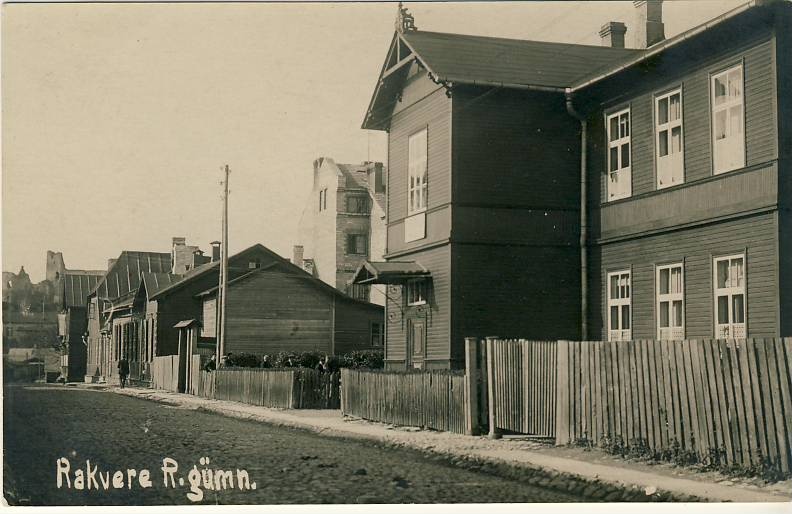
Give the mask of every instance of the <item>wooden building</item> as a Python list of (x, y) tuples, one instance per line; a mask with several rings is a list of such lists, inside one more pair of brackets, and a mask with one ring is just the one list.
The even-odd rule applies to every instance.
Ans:
[[(372, 347), (372, 329), (377, 335), (382, 333), (383, 307), (352, 299), (259, 243), (229, 257), (229, 282), (226, 351), (264, 353), (277, 347), (291, 350), (316, 349), (336, 353), (354, 349), (367, 349)], [(193, 330), (191, 320), (201, 320), (197, 336), (191, 338), (191, 353), (213, 354), (215, 346), (215, 290), (219, 281), (219, 260), (187, 272), (180, 281), (149, 295), (145, 315), (153, 327), (151, 331), (156, 356), (174, 355), (180, 352), (180, 331)], [(292, 341), (280, 347), (276, 340)], [(381, 326), (373, 326), (378, 320)]]
[[(382, 306), (351, 298), (324, 282), (283, 263), (275, 262), (244, 274), (228, 283), (225, 351), (235, 353), (271, 354), (283, 351), (297, 352), (318, 351), (330, 355), (341, 354), (354, 350), (381, 348), (384, 317)], [(214, 339), (218, 286), (198, 294), (203, 303), (201, 336)]]
[[(358, 269), (357, 284), (388, 283), (386, 363), (390, 367), (462, 367), (465, 336), (494, 336), (539, 339), (729, 337), (792, 334), (789, 264), (792, 259), (788, 205), (790, 194), (788, 103), (789, 77), (789, 3), (749, 4), (668, 40), (663, 39), (660, 1), (635, 2), (638, 23), (633, 28), (648, 47), (625, 50), (623, 24), (611, 23), (601, 29), (602, 47), (423, 32), (402, 12), (362, 128), (388, 132), (387, 263), (370, 262)], [(667, 320), (685, 319), (680, 327)]]

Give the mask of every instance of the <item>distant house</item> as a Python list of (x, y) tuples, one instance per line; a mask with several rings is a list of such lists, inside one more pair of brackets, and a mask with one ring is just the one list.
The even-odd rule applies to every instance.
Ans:
[(366, 162), (359, 164), (340, 164), (327, 156), (314, 160), (312, 189), (300, 220), (298, 245), (294, 247), (293, 263), (311, 273), (326, 283), (355, 298), (383, 305), (385, 301), (384, 289), (373, 289), (367, 285), (355, 285), (350, 282), (358, 266), (366, 260), (382, 260), (385, 250), (385, 186), (386, 172), (382, 162)]
[[(369, 324), (383, 319), (382, 307), (349, 298), (259, 243), (229, 257), (229, 280), (226, 351), (247, 351), (262, 353), (275, 348), (293, 349), (318, 349), (330, 353), (381, 344), (381, 335), (372, 341), (371, 330), (380, 335), (383, 327)], [(158, 328), (151, 332), (155, 338), (153, 343), (156, 355), (176, 355), (181, 351), (207, 355), (214, 354), (216, 335), (216, 288), (219, 282), (219, 261), (214, 261), (186, 273), (181, 280), (148, 296), (146, 317)], [(180, 336), (180, 330), (199, 330), (188, 349)], [(330, 330), (333, 320), (338, 324), (337, 330)], [(282, 344), (274, 341), (282, 337)], [(266, 290), (265, 286), (278, 289)]]
[(86, 381), (107, 381), (116, 371), (121, 352), (121, 343), (124, 338), (133, 338), (137, 341), (143, 329), (140, 320), (133, 318), (134, 303), (144, 272), (168, 273), (172, 268), (171, 253), (123, 251), (117, 259), (110, 260), (107, 272), (88, 295), (88, 343)]
[[(296, 272), (291, 265), (275, 262), (247, 273), (229, 282), (228, 289), (225, 351), (235, 353), (271, 354), (283, 351), (317, 351), (332, 355), (357, 350), (381, 348), (384, 331), (382, 306), (354, 299), (308, 274)], [(198, 294), (203, 303), (201, 337), (213, 338), (217, 305), (217, 286)]]
[(362, 126), (388, 132), (389, 157), (386, 263), (372, 261), (359, 268), (356, 284), (388, 284), (386, 367), (461, 367), (465, 337), (490, 335), (539, 339), (732, 338), (792, 335), (792, 219), (789, 212), (792, 189), (790, 112), (792, 3), (752, 2), (665, 41), (660, 1), (635, 2), (638, 49), (624, 49), (625, 24), (613, 21), (601, 28), (602, 47), (418, 31), (409, 17), (400, 18)]

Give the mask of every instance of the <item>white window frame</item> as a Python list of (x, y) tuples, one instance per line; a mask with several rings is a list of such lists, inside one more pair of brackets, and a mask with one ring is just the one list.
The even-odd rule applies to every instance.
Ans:
[[(631, 275), (631, 269), (626, 269), (607, 273), (607, 313), (608, 341), (628, 341), (632, 339), (632, 309), (631, 300), (632, 296)], [(618, 329), (612, 329), (612, 311), (613, 306), (617, 309), (618, 323)], [(612, 298), (611, 278), (616, 277), (618, 282), (616, 298)], [(627, 324), (624, 323), (624, 307), (626, 306), (628, 310), (628, 317)]]
[[(657, 336), (658, 340), (683, 340), (685, 336), (685, 310), (684, 291), (685, 285), (684, 262), (669, 264), (656, 267), (656, 298)], [(667, 326), (662, 326), (662, 312), (664, 303), (668, 308)], [(674, 270), (678, 270), (679, 283), (677, 288), (674, 288)], [(667, 272), (667, 292), (663, 292), (664, 272)], [(674, 303), (679, 303), (681, 307), (678, 319), (674, 307)]]
[[(427, 210), (428, 190), (428, 129), (424, 128), (409, 136), (408, 141), (408, 184), (407, 199), (408, 215), (424, 212)], [(420, 148), (423, 148), (423, 152), (419, 152)]]
[[(630, 107), (621, 110), (606, 116), (607, 156), (607, 187), (608, 201), (631, 197), (631, 166), (632, 162), (631, 127), (631, 120)], [(611, 123), (614, 117), (617, 121), (616, 129), (618, 133), (613, 137)], [(613, 164), (612, 150), (616, 148), (616, 169), (612, 170)], [(624, 165), (625, 154), (628, 164)]]
[[(683, 121), (682, 88), (680, 87), (655, 97), (655, 145), (657, 189), (678, 185), (684, 182), (684, 144)], [(676, 119), (672, 117), (674, 113), (671, 107), (672, 97), (678, 97), (678, 110)], [(661, 114), (661, 104), (666, 104), (666, 118), (663, 122)], [(675, 131), (679, 133), (677, 149), (673, 144)], [(663, 149), (663, 142), (665, 142), (666, 155), (661, 155)]]
[[(747, 334), (747, 261), (745, 253), (730, 255), (713, 258), (713, 311), (714, 331), (716, 339), (744, 339)], [(728, 277), (723, 287), (719, 287), (718, 280), (718, 268), (720, 262), (727, 262)], [(719, 297), (726, 297), (728, 322), (720, 324), (719, 315)], [(735, 306), (734, 301), (737, 296), (742, 296), (742, 323), (734, 323)], [(732, 261), (738, 261), (742, 260), (742, 275), (739, 274), (740, 268), (736, 266), (732, 269)]]
[[(745, 146), (744, 67), (741, 63), (725, 70), (711, 75), (710, 84), (713, 175), (721, 174), (745, 167)], [(716, 105), (716, 84), (726, 78), (726, 95), (724, 100)], [(720, 113), (724, 113), (724, 137), (719, 138), (718, 121)], [(733, 116), (737, 112), (740, 118), (738, 123), (733, 123)], [(739, 73), (739, 78), (732, 82), (732, 76), (735, 72)], [(739, 96), (731, 96), (732, 91), (739, 91)], [(738, 89), (732, 90), (732, 84), (738, 85)]]
[(424, 279), (419, 279), (417, 280), (411, 280), (406, 283), (405, 288), (405, 296), (407, 305), (410, 306), (425, 305), (427, 302), (427, 281)]

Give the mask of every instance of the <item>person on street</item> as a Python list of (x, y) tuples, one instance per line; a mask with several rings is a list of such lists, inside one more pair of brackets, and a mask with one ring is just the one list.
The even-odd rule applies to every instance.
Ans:
[(208, 372), (213, 372), (216, 368), (216, 356), (212, 355), (209, 361), (204, 365), (203, 369)]
[(271, 363), (269, 360), (269, 355), (264, 355), (261, 362), (261, 368), (269, 368), (271, 367)]
[(121, 388), (125, 388), (127, 377), (129, 374), (129, 364), (126, 358), (122, 358), (118, 362), (118, 369), (120, 380), (120, 384)]

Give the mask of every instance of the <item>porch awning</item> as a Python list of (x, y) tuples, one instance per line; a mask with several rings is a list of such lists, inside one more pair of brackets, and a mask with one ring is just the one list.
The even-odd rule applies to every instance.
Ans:
[(183, 320), (174, 325), (174, 328), (186, 328), (193, 325), (193, 324), (197, 324), (197, 321), (194, 319), (190, 319), (186, 320)]
[(430, 278), (432, 273), (418, 263), (413, 261), (393, 261), (375, 262), (365, 261), (357, 270), (351, 282), (353, 284), (401, 284), (411, 279), (422, 278)]

